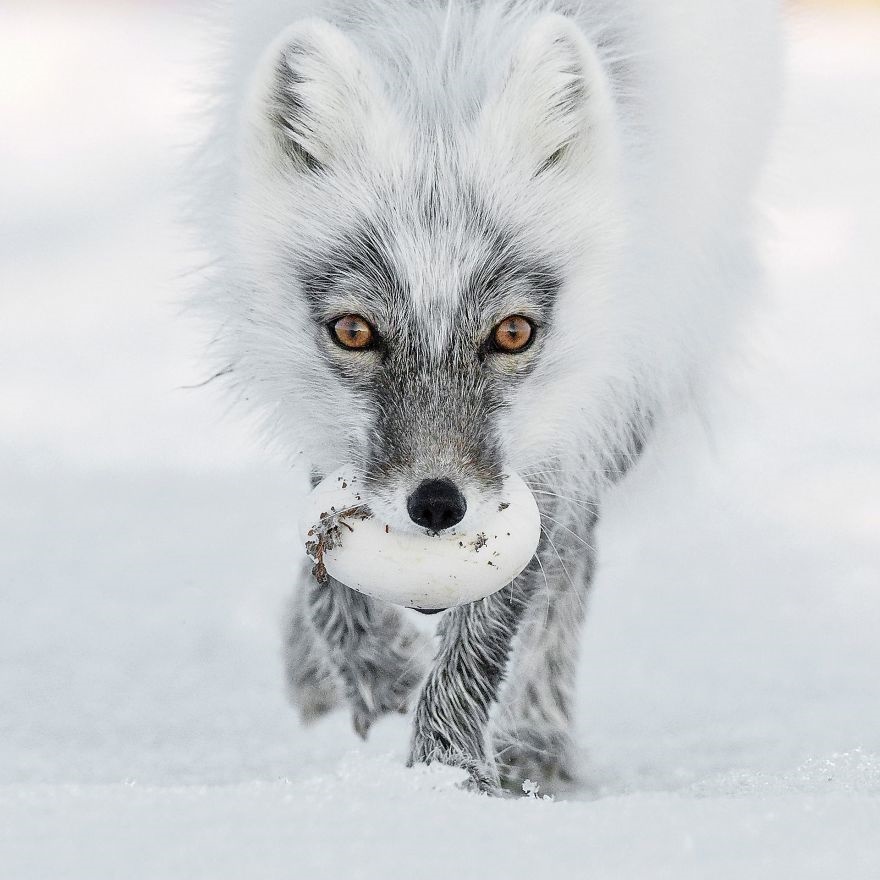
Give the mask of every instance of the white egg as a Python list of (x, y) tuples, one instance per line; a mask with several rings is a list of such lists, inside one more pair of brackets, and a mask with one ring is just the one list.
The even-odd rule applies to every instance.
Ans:
[(307, 552), (315, 562), (313, 573), (321, 582), (327, 574), (349, 587), (375, 598), (423, 610), (444, 609), (484, 598), (509, 584), (528, 565), (536, 551), (540, 535), (540, 516), (533, 494), (515, 472), (506, 476), (497, 509), (481, 523), (478, 531), (472, 534), (436, 534), (395, 530), (370, 512), (359, 482), (343, 469), (326, 477), (310, 494), (300, 525)]

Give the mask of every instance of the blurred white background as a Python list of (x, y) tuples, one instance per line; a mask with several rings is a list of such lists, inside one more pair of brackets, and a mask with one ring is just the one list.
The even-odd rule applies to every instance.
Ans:
[(601, 566), (585, 638), (580, 717), (590, 786), (571, 802), (487, 802), (457, 792), (445, 772), (400, 770), (408, 735), (406, 719), (388, 719), (361, 745), (343, 714), (303, 731), (284, 701), (280, 659), (281, 621), (297, 553), (294, 528), (299, 476), (264, 452), (211, 389), (186, 390), (205, 376), (200, 328), (182, 309), (199, 260), (179, 223), (180, 157), (202, 126), (195, 86), (204, 80), (210, 40), (199, 22), (173, 3), (5, 2), (0, 8), (0, 872), (5, 876), (284, 877), (294, 868), (320, 876), (521, 874), (588, 863), (599, 877), (876, 877), (880, 863), (880, 149), (880, 9), (876, 4), (792, 7), (786, 110), (762, 195), (767, 214), (768, 295), (754, 322), (748, 361), (719, 394), (710, 438), (694, 423), (676, 425), (610, 508), (601, 532)]

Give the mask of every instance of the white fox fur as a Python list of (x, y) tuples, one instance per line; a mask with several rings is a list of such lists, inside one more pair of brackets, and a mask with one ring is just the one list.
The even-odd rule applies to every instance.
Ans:
[[(369, 190), (338, 188), (339, 204), (308, 205), (294, 199), (282, 177), (240, 171), (246, 140), (240, 128), (260, 56), (294, 22), (317, 17), (344, 21), (364, 49), (363, 68), (344, 53), (329, 67), (334, 76), (383, 80), (370, 119), (343, 118), (339, 122), (364, 138), (375, 137), (374, 155), (393, 165), (396, 144), (442, 131), (470, 135), (472, 107), (504, 76), (518, 37), (548, 9), (560, 9), (579, 25), (605, 70), (611, 70), (617, 143), (608, 159), (620, 181), (613, 193), (599, 171), (584, 176), (585, 190), (558, 194), (549, 187), (538, 195), (544, 205), (522, 204), (522, 186), (504, 152), (519, 154), (520, 140), (534, 134), (528, 95), (538, 99), (543, 80), (525, 75), (518, 95), (512, 83), (502, 105), (486, 113), (471, 162), (485, 161), (513, 212), (534, 217), (534, 234), (560, 250), (583, 256), (572, 269), (565, 313), (577, 329), (574, 341), (560, 338), (556, 359), (566, 375), (523, 401), (531, 414), (520, 442), (524, 460), (546, 457), (548, 442), (566, 459), (566, 450), (578, 449), (578, 473), (596, 478), (606, 465), (599, 451), (624, 439), (633, 405), (653, 414), (690, 394), (711, 360), (725, 346), (751, 284), (752, 190), (761, 165), (777, 95), (776, 8), (769, 0), (690, 0), (674, 4), (640, 0), (588, 0), (582, 3), (409, 3), (386, 0), (336, 4), (298, 0), (242, 0), (227, 9), (229, 52), (218, 154), (219, 175), (210, 191), (226, 195), (235, 186), (241, 219), (228, 240), (215, 248), (232, 274), (223, 278), (225, 328), (218, 342), (220, 367), (236, 364), (233, 381), (290, 449), (319, 464), (338, 452), (327, 448), (327, 435), (338, 435), (338, 411), (308, 366), (312, 359), (296, 315), (287, 315), (272, 289), (257, 297), (245, 278), (254, 271), (288, 284), (267, 239), (280, 234), (293, 249), (301, 236), (333, 236), (332, 220), (352, 202), (376, 198)], [(318, 421), (325, 413), (335, 430), (316, 431), (299, 416), (305, 407)], [(344, 131), (324, 130), (339, 151), (347, 150)], [(216, 215), (228, 219), (233, 208), (225, 203)], [(264, 265), (251, 266), (256, 251)], [(285, 335), (283, 321), (294, 323)]]
[[(690, 401), (728, 342), (755, 282), (753, 195), (778, 99), (777, 9), (772, 0), (508, 0), (360, 0), (356, 1), (242, 0), (220, 7), (224, 77), (217, 129), (204, 156), (206, 222), (218, 263), (205, 296), (220, 319), (215, 348), (218, 369), (263, 419), (270, 434), (320, 474), (350, 462), (365, 469), (382, 466), (371, 502), (392, 525), (407, 527), (406, 496), (421, 478), (451, 474), (468, 496), (469, 526), (494, 499), (487, 474), (496, 462), (532, 476), (545, 492), (597, 502), (640, 450), (658, 419)], [(467, 424), (479, 419), (479, 409), (456, 415), (489, 379), (437, 377), (446, 352), (464, 346), (462, 310), (482, 308), (479, 296), (466, 293), (480, 276), (488, 286), (511, 260), (554, 276), (552, 308), (516, 272), (473, 323), (474, 339), (507, 313), (535, 314), (539, 338), (523, 360), (493, 360), (492, 449), (484, 465), (473, 464)], [(322, 326), (336, 314), (370, 312), (391, 343), (408, 335), (412, 375), (372, 397), (362, 389), (381, 367), (328, 347)], [(480, 786), (492, 788), (496, 776), (484, 726), (456, 738), (432, 727), (430, 700), (443, 701), (437, 677), (429, 679), (417, 717), (413, 760), (439, 759), (465, 766)], [(373, 288), (392, 283), (356, 259), (336, 275), (339, 247), (369, 217), (369, 248), (378, 243), (396, 291), (377, 304)], [(364, 728), (385, 705), (335, 652), (371, 651), (339, 637), (328, 654)], [(329, 668), (300, 644), (291, 651), (302, 704), (332, 704)], [(589, 535), (595, 517), (557, 503), (555, 517), (578, 535)], [(304, 600), (296, 615), (300, 627), (313, 611), (317, 633), (337, 613)], [(464, 613), (446, 629), (465, 643), (487, 620), (471, 631)], [(370, 453), (397, 429), (405, 451)], [(383, 402), (400, 397), (403, 382), (411, 380), (419, 406)], [(319, 280), (320, 297), (302, 280), (330, 254)], [(529, 613), (526, 590), (522, 614), (505, 622), (508, 642)], [(567, 651), (546, 634), (532, 634), (544, 651)], [(562, 724), (558, 705), (543, 714)], [(513, 682), (520, 705), (527, 689)], [(495, 658), (504, 671), (508, 647)], [(487, 229), (503, 229), (494, 245)], [(474, 696), (477, 716), (489, 711)]]

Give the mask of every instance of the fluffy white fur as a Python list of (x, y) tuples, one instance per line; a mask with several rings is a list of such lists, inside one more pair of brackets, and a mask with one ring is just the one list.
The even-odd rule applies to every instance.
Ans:
[[(690, 0), (672, 5), (645, 0), (586, 0), (582, 3), (411, 3), (374, 0), (353, 4), (291, 0), (261, 0), (222, 7), (218, 17), (227, 34), (223, 97), (206, 197), (219, 264), (207, 297), (223, 319), (216, 343), (218, 362), (243, 397), (262, 414), (270, 433), (324, 472), (351, 457), (350, 446), (363, 439), (359, 403), (319, 367), (304, 312), (284, 263), (287, 252), (318, 252), (355, 215), (381, 197), (398, 199), (401, 224), (394, 245), (417, 279), (414, 290), (432, 291), (430, 280), (475, 258), (458, 246), (432, 253), (407, 224), (406, 181), (420, 163), (434, 163), (453, 175), (465, 169), (495, 207), (538, 245), (564, 259), (567, 273), (551, 343), (540, 366), (509, 413), (505, 438), (511, 463), (521, 468), (552, 459), (594, 492), (608, 466), (607, 450), (629, 447), (633, 411), (657, 417), (687, 399), (729, 337), (752, 280), (752, 194), (776, 100), (776, 8), (769, 0)], [(266, 117), (267, 79), (292, 39), (309, 43), (307, 96), (315, 114), (313, 130), (300, 133), (304, 145), (336, 172), (319, 184), (285, 164)], [(552, 112), (554, 94), (580, 76), (587, 97), (580, 118)], [(537, 182), (530, 179), (535, 166), (562, 148), (562, 161)]]

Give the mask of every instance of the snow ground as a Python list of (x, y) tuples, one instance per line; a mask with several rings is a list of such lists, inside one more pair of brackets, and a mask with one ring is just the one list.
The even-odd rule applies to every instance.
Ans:
[(880, 874), (880, 319), (880, 232), (880, 14), (869, 11), (803, 14), (795, 28), (788, 107), (766, 193), (776, 231), (769, 246), (772, 293), (755, 329), (754, 358), (722, 397), (711, 443), (685, 423), (676, 427), (608, 509), (601, 536), (601, 567), (585, 639), (579, 714), (591, 785), (577, 799), (493, 801), (459, 792), (454, 770), (404, 770), (407, 720), (388, 719), (361, 745), (341, 714), (302, 730), (283, 700), (278, 625), (292, 574), (297, 476), (261, 453), (210, 392), (181, 389), (200, 378), (197, 330), (178, 315), (189, 257), (175, 229), (169, 172), (192, 106), (183, 89), (198, 43), (195, 31), (158, 6), (52, 4), (43, 1), (0, 10), (0, 665), (0, 878), (166, 878), (582, 876), (601, 878), (877, 878)]

